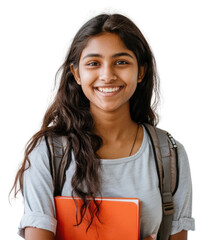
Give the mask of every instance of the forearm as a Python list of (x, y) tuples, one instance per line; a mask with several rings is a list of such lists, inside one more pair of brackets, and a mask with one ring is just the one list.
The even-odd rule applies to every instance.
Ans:
[(184, 230), (180, 232), (171, 236), (170, 236), (169, 240), (187, 240), (187, 231)]
[(25, 230), (25, 239), (28, 240), (54, 240), (54, 236), (53, 232), (50, 232), (50, 231), (37, 228), (31, 227), (27, 227)]

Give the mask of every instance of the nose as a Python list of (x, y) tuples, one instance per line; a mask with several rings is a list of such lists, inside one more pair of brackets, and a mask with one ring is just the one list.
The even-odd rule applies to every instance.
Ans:
[(99, 75), (99, 80), (104, 81), (107, 83), (110, 83), (117, 79), (117, 77), (114, 71), (112, 66), (108, 65), (103, 66), (100, 70)]

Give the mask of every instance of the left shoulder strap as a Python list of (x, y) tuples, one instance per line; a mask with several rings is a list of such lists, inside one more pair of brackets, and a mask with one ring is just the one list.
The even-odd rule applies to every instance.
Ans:
[(159, 186), (162, 198), (163, 216), (158, 236), (158, 240), (168, 240), (170, 235), (172, 224), (172, 218), (174, 211), (174, 207), (173, 196), (177, 190), (178, 184), (178, 163), (177, 146), (173, 138), (169, 133), (165, 131), (148, 124), (143, 124), (150, 138), (153, 149), (156, 166), (159, 179)]
[(54, 196), (61, 196), (63, 186), (66, 178), (65, 176), (66, 171), (68, 168), (71, 161), (71, 151), (67, 151), (68, 144), (67, 143), (67, 137), (63, 136), (46, 136), (45, 140), (49, 151), (49, 159), (50, 171), (52, 176), (54, 189)]

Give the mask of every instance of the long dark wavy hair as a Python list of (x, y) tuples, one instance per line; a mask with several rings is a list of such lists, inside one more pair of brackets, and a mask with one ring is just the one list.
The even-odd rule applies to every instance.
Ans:
[[(101, 137), (93, 133), (94, 123), (89, 106), (89, 101), (84, 94), (80, 85), (77, 84), (70, 69), (70, 65), (73, 64), (75, 68), (78, 66), (81, 54), (89, 39), (97, 35), (105, 32), (117, 34), (124, 43), (126, 47), (134, 53), (137, 59), (138, 67), (144, 66), (146, 70), (142, 82), (138, 84), (136, 89), (130, 100), (130, 111), (131, 117), (135, 122), (142, 123), (148, 123), (152, 125), (156, 125), (158, 121), (156, 110), (156, 106), (158, 102), (159, 91), (158, 88), (158, 80), (155, 61), (149, 45), (141, 32), (133, 22), (125, 16), (118, 14), (102, 14), (93, 18), (82, 26), (75, 36), (69, 50), (63, 65), (59, 69), (57, 74), (60, 73), (60, 83), (57, 93), (53, 102), (45, 114), (41, 128), (30, 140), (26, 147), (24, 159), (21, 167), (18, 171), (13, 186), (15, 197), (20, 190), (23, 195), (23, 175), (28, 161), (30, 167), (30, 162), (28, 157), (31, 152), (44, 136), (51, 135), (53, 136), (58, 135), (66, 136), (69, 143), (67, 151), (73, 151), (75, 157), (76, 169), (71, 181), (72, 187), (72, 195), (75, 199), (75, 196), (82, 198), (83, 203), (80, 209), (81, 219), (76, 224), (81, 224), (86, 211), (89, 210), (91, 218), (89, 225), (90, 226), (95, 216), (99, 218), (99, 212), (100, 204), (96, 203), (95, 197), (101, 195), (100, 190), (100, 181), (99, 172), (100, 162), (99, 157), (96, 153), (103, 143)], [(71, 153), (66, 155), (70, 157)], [(85, 184), (85, 192), (83, 187)]]

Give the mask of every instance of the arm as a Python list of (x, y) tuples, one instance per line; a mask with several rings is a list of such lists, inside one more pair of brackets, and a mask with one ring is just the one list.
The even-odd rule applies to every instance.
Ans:
[(25, 239), (28, 240), (54, 240), (54, 236), (53, 232), (47, 230), (31, 227), (26, 227), (25, 232)]
[(188, 158), (185, 150), (183, 146), (183, 145), (178, 142), (177, 141), (178, 151), (179, 177), (179, 183), (178, 188), (176, 192), (173, 197), (175, 207), (175, 211), (173, 217), (172, 227), (169, 240), (187, 240), (187, 231), (192, 230), (194, 230), (195, 226), (195, 222), (193, 218), (192, 217), (192, 187), (191, 176)]
[(55, 215), (55, 207), (53, 193), (54, 189), (53, 184), (52, 177), (50, 173), (49, 158), (47, 149), (46, 144), (43, 139), (40, 144), (36, 146), (34, 150), (30, 153), (29, 157), (31, 165), (24, 173), (23, 181), (24, 207), (24, 214), (21, 220), (18, 234), (23, 237), (25, 236), (25, 228), (28, 234), (31, 230), (26, 229), (28, 226), (29, 228), (33, 227), (32, 231), (31, 234), (27, 235), (27, 239), (39, 229), (43, 229), (54, 233), (56, 232), (57, 222)]
[(169, 240), (187, 240), (187, 231), (184, 230), (176, 234), (170, 236)]

